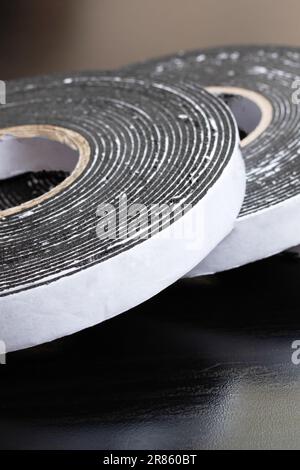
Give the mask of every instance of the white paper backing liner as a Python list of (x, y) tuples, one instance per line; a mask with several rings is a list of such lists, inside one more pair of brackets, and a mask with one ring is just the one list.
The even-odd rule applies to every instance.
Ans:
[[(6, 342), (8, 351), (25, 348), (58, 338), (103, 321), (131, 308), (155, 294), (182, 276), (208, 254), (231, 229), (241, 206), (245, 189), (244, 167), (238, 144), (238, 134), (233, 117), (223, 103), (201, 89), (198, 85), (182, 84), (172, 85), (91, 72), (67, 76), (44, 77), (8, 83), (7, 105), (0, 107), (0, 128), (10, 128), (14, 126), (43, 125), (58, 127), (79, 133), (89, 143), (91, 154), (85, 168), (74, 181), (52, 197), (21, 211), (5, 216), (0, 211), (0, 338)], [(153, 203), (168, 204), (181, 203), (193, 205), (188, 212), (169, 226), (166, 217), (162, 218), (162, 231), (143, 241), (135, 239), (99, 240), (96, 235), (96, 227), (99, 219), (95, 213), (100, 203), (116, 203), (118, 196), (125, 193), (129, 203), (142, 203), (150, 208)], [(190, 232), (188, 237), (183, 236), (185, 227), (200, 219), (201, 223), (199, 230)]]
[(299, 48), (264, 46), (230, 46), (182, 53), (126, 67), (125, 72), (134, 72), (141, 76), (145, 75), (156, 78), (193, 80), (205, 87), (216, 86), (242, 88), (259, 93), (271, 103), (273, 110), (272, 121), (265, 131), (243, 149), (243, 156), (245, 160), (247, 183), (245, 200), (233, 231), (209, 256), (187, 275), (192, 276), (212, 273), (232, 268), (269, 256), (300, 243), (300, 167), (299, 163), (300, 149), (300, 105), (291, 101), (295, 91), (295, 80), (300, 79), (300, 52)]

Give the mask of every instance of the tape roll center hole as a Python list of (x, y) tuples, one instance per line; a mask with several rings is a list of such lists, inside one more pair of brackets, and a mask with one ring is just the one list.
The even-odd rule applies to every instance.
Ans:
[(267, 129), (271, 122), (273, 114), (273, 108), (269, 100), (259, 93), (255, 91), (236, 87), (228, 87), (216, 86), (214, 87), (208, 87), (207, 90), (216, 95), (226, 103), (235, 118), (239, 132), (242, 147), (244, 147), (252, 142)]
[(258, 105), (254, 102), (247, 98), (243, 96), (233, 94), (225, 93), (221, 93), (219, 96), (227, 105), (230, 109), (236, 120), (238, 128), (241, 142), (252, 133), (258, 126), (261, 120), (262, 116), (262, 112)]
[(0, 211), (2, 211), (34, 199), (48, 192), (61, 183), (74, 171), (79, 159), (79, 152), (64, 143), (44, 137), (17, 137), (10, 135), (5, 135), (0, 142)]

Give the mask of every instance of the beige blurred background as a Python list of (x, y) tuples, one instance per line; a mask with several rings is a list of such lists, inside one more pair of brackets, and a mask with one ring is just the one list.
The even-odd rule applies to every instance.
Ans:
[(215, 45), (241, 43), (278, 43), (300, 45), (300, 0), (294, 0), (1, 0), (0, 59), (0, 79), (57, 71), (97, 68), (115, 68), (130, 62), (144, 59), (182, 49), (200, 48)]

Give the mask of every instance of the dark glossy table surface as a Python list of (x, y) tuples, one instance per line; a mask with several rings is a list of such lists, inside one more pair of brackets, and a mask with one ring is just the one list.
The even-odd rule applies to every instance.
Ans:
[(6, 366), (0, 365), (0, 448), (5, 449), (112, 449), (300, 448), (300, 367), (293, 364), (291, 343), (300, 338), (300, 259), (291, 254), (285, 254), (216, 276), (189, 281), (181, 281), (137, 308), (103, 324), (59, 341), (29, 350), (8, 355)]

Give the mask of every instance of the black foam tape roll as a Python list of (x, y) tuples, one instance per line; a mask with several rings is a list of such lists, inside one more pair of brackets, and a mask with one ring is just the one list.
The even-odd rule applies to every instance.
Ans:
[[(77, 74), (21, 80), (7, 83), (7, 104), (0, 107), (0, 136), (49, 138), (64, 142), (79, 152), (79, 161), (69, 176), (51, 191), (21, 205), (0, 211), (0, 336), (9, 351), (40, 344), (93, 325), (125, 311), (152, 296), (185, 274), (211, 251), (231, 229), (241, 206), (245, 188), (244, 167), (238, 144), (238, 134), (234, 118), (225, 105), (196, 84), (177, 84), (150, 82), (140, 79), (120, 77), (109, 73), (81, 73)], [(137, 233), (130, 232), (120, 211), (115, 218), (109, 219), (125, 196), (128, 210), (135, 204), (141, 204), (147, 215), (139, 221)], [(159, 226), (151, 211), (159, 203), (172, 209), (171, 214), (161, 212)], [(200, 230), (189, 231), (188, 238), (182, 230), (201, 220)], [(116, 231), (113, 221), (120, 221)], [(187, 210), (179, 212), (180, 206)]]
[[(249, 126), (250, 135), (246, 136), (242, 150), (246, 166), (247, 185), (245, 199), (233, 232), (200, 264), (187, 275), (194, 276), (216, 272), (228, 269), (275, 254), (300, 243), (300, 108), (299, 104), (300, 52), (299, 48), (263, 46), (231, 46), (181, 53), (126, 67), (125, 71), (157, 79), (182, 80), (192, 80), (223, 96), (227, 102), (236, 108), (236, 114), (242, 137), (247, 133), (243, 127), (244, 122)], [(255, 130), (255, 118), (255, 113), (259, 115), (259, 122)], [(239, 106), (238, 99), (244, 97)]]

